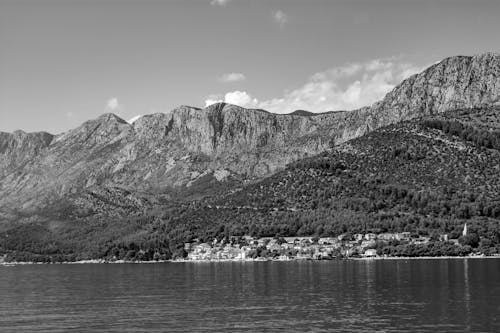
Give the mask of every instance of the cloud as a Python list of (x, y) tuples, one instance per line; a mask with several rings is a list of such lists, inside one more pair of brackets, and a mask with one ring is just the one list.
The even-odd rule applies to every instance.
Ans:
[(303, 109), (315, 112), (322, 112), (332, 110), (350, 110), (370, 105), (381, 99), (400, 82), (413, 74), (420, 72), (423, 68), (409, 63), (401, 62), (396, 59), (378, 59), (362, 63), (351, 63), (314, 74), (303, 86), (285, 93), (283, 97), (260, 102), (259, 107), (278, 113), (286, 113), (298, 109)]
[(232, 104), (248, 108), (254, 108), (258, 106), (259, 101), (246, 92), (238, 90), (226, 93), (222, 99), (216, 95), (209, 96), (205, 101), (205, 106), (208, 106), (217, 103), (223, 102)]
[(246, 80), (246, 78), (244, 74), (240, 73), (225, 73), (227, 74), (223, 74), (220, 78), (219, 76), (218, 81), (226, 83), (233, 82), (237, 82)]
[(132, 124), (137, 120), (143, 116), (141, 115), (137, 115), (128, 120), (126, 121), (130, 124)]
[(259, 107), (278, 113), (286, 113), (298, 109), (303, 109), (315, 112), (322, 112), (332, 110), (350, 110), (365, 106), (368, 106), (381, 99), (400, 82), (411, 75), (422, 71), (423, 67), (392, 59), (378, 59), (362, 63), (352, 63), (337, 67), (312, 75), (303, 86), (285, 93), (283, 97), (260, 102)]
[(215, 95), (209, 97), (206, 101), (207, 105), (220, 101), (239, 105), (244, 107), (261, 108), (276, 113), (287, 113), (300, 109), (316, 112), (322, 112), (334, 110), (351, 110), (370, 105), (381, 99), (400, 82), (413, 74), (422, 71), (425, 67), (415, 65), (396, 58), (378, 59), (365, 62), (349, 63), (342, 66), (331, 68), (325, 71), (314, 74), (300, 87), (287, 91), (280, 97), (261, 101), (244, 91), (235, 91), (227, 93), (223, 97)]
[(121, 109), (121, 105), (119, 103), (117, 98), (113, 97), (108, 100), (106, 104), (106, 109), (110, 110), (111, 111), (116, 111), (120, 109)]
[(225, 94), (224, 101), (227, 103), (238, 105), (249, 108), (256, 107), (258, 103), (258, 100), (254, 98), (246, 92), (242, 91), (234, 91)]
[(276, 23), (278, 23), (279, 26), (283, 28), (286, 23), (287, 23), (289, 19), (287, 14), (281, 10), (279, 10), (274, 13), (274, 19)]
[(213, 0), (209, 3), (213, 6), (224, 6), (232, 0)]

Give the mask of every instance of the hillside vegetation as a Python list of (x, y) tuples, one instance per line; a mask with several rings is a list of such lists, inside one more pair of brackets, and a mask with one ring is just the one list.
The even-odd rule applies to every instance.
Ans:
[(203, 241), (247, 234), (255, 236), (336, 236), (341, 234), (393, 232), (407, 231), (418, 235), (448, 234), (452, 238), (458, 238), (465, 223), (479, 240), (475, 246), (481, 246), (483, 252), (493, 253), (500, 252), (500, 152), (499, 148), (500, 108), (485, 107), (474, 109), (463, 109), (388, 126), (343, 144), (321, 154), (288, 165), (286, 169), (264, 180), (243, 186), (222, 186), (210, 196), (195, 197), (196, 185), (188, 192), (141, 193), (118, 188), (89, 191), (75, 195), (38, 213), (37, 223), (23, 223), (0, 234), (1, 250), (9, 254), (9, 260), (71, 260), (96, 258), (163, 259), (184, 256), (183, 244), (194, 239)]

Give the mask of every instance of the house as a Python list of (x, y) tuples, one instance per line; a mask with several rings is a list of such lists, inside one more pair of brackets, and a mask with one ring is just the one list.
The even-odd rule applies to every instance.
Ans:
[(254, 241), (254, 237), (248, 235), (244, 235), (243, 237), (242, 235), (243, 240), (248, 244), (250, 244)]
[(337, 239), (335, 238), (329, 237), (325, 237), (323, 238), (319, 238), (318, 243), (319, 244), (324, 245), (328, 245), (337, 243)]
[(194, 245), (192, 248), (194, 253), (198, 254), (203, 253), (211, 252), (212, 247), (207, 243), (202, 243), (200, 244)]
[(288, 249), (292, 249), (294, 248), (294, 244), (292, 243), (283, 243), (282, 245), (281, 243), (281, 248), (283, 249), (290, 250)]
[(240, 254), (240, 250), (238, 247), (234, 247), (228, 244), (221, 250), (223, 251), (219, 251), (218, 255), (219, 259), (231, 259), (235, 258)]
[(193, 260), (202, 260), (211, 259), (212, 253), (212, 248), (209, 244), (205, 243), (201, 244), (191, 245), (192, 252), (188, 253), (188, 259)]
[(267, 244), (271, 242), (274, 239), (270, 237), (264, 237), (257, 240), (259, 246), (267, 246)]
[(365, 251), (363, 255), (365, 257), (375, 257), (377, 256), (377, 252), (376, 249), (369, 249), (365, 250)]
[(278, 252), (282, 250), (282, 246), (276, 243), (272, 244), (268, 244), (267, 246), (267, 249), (271, 251), (276, 251)]
[(409, 241), (411, 237), (411, 233), (409, 232), (404, 232), (400, 233), (400, 240), (404, 240)]
[(397, 234), (393, 233), (382, 233), (377, 236), (377, 239), (385, 241), (393, 240), (398, 239)]
[(362, 248), (374, 247), (376, 245), (376, 241), (374, 240), (363, 240), (360, 245), (361, 245)]
[(368, 233), (364, 235), (364, 239), (368, 241), (371, 241), (376, 239), (377, 237), (377, 235), (373, 233)]

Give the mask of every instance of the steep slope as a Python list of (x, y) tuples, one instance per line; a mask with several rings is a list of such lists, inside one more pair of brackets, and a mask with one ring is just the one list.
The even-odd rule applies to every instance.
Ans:
[(323, 152), (334, 146), (383, 126), (425, 115), (441, 113), (457, 107), (470, 107), (499, 104), (500, 70), (500, 56), (489, 53), (472, 57), (451, 57), (404, 81), (374, 106), (351, 111), (332, 112), (311, 116), (304, 113), (285, 115), (272, 114), (262, 110), (250, 110), (232, 105), (220, 103), (202, 109), (183, 106), (166, 113), (143, 116), (131, 125), (114, 115), (108, 114), (87, 122), (75, 129), (53, 137), (48, 134), (1, 134), (0, 139), (0, 215), (9, 216), (31, 213), (68, 195), (98, 187), (181, 195), (178, 188), (188, 189), (193, 186), (201, 191), (220, 186), (220, 182), (240, 183), (260, 179), (284, 168), (288, 163)]
[[(17, 250), (11, 257), (22, 258), (32, 252), (43, 258), (87, 258), (124, 256), (128, 253), (146, 253), (146, 259), (158, 252), (162, 257), (182, 256), (183, 242), (197, 238), (205, 241), (230, 235), (281, 236), (335, 236), (343, 233), (408, 231), (414, 234), (429, 235), (437, 231), (457, 238), (466, 222), (471, 231), (480, 235), (482, 243), (492, 254), (500, 248), (500, 138), (500, 107), (456, 110), (435, 116), (429, 116), (382, 128), (339, 145), (327, 152), (292, 163), (285, 169), (261, 181), (241, 187), (235, 187), (221, 194), (194, 202), (176, 202), (142, 193), (115, 190), (109, 193), (97, 188), (67, 197), (64, 205), (52, 206), (38, 223), (22, 224), (0, 234), (5, 251)], [(54, 223), (64, 219), (68, 220), (64, 223)]]
[(14, 170), (23, 166), (28, 161), (34, 158), (45, 148), (50, 144), (53, 138), (51, 134), (44, 132), (26, 133), (20, 130), (10, 133), (0, 132), (0, 180), (8, 170)]
[[(197, 235), (219, 236), (219, 231), (229, 227), (231, 234), (251, 233), (263, 236), (273, 236), (277, 234), (289, 236), (319, 234), (333, 236), (343, 232), (378, 231), (413, 231), (433, 229), (457, 233), (466, 221), (485, 234), (490, 229), (500, 232), (500, 131), (500, 108), (483, 108), (457, 111), (437, 117), (429, 117), (386, 127), (345, 143), (328, 152), (292, 164), (285, 170), (240, 191), (211, 200), (182, 217), (182, 221), (192, 221), (192, 225), (186, 229), (198, 228)], [(445, 124), (463, 124), (463, 131), (458, 132)], [(436, 128), (439, 123), (443, 124), (441, 129)]]
[(405, 80), (385, 96), (383, 100), (374, 104), (372, 108), (371, 128), (375, 128), (405, 119), (410, 119), (426, 115), (440, 113), (461, 108), (469, 108), (492, 105), (500, 105), (500, 55), (493, 53), (486, 53), (474, 56), (460, 56), (450, 57)]
[[(131, 125), (114, 115), (108, 114), (87, 122), (75, 129), (57, 136), (48, 145), (28, 156), (22, 168), (15, 164), (16, 170), (7, 163), (1, 170), (5, 176), (1, 189), (0, 206), (33, 210), (66, 195), (94, 185), (111, 186), (149, 190), (162, 190), (181, 185), (190, 185), (206, 176), (215, 181), (221, 181), (229, 178), (250, 179), (267, 175), (297, 159), (323, 151), (333, 144), (330, 137), (334, 133), (341, 133), (340, 141), (359, 135), (354, 114), (339, 114), (334, 117), (330, 116), (309, 117), (276, 115), (260, 110), (249, 110), (226, 104), (217, 104), (204, 109), (181, 107), (166, 114), (155, 114), (142, 117)], [(9, 155), (3, 159), (9, 161)]]
[(105, 178), (106, 174), (102, 171), (109, 158), (108, 154), (121, 144), (131, 128), (125, 121), (111, 114), (105, 114), (97, 119), (87, 122), (75, 129), (54, 137), (48, 144), (38, 149), (35, 154), (27, 157), (22, 167), (12, 168), (2, 168), (3, 178), (1, 184), (0, 205), (5, 207), (4, 211), (9, 210), (27, 210), (33, 207), (42, 206), (59, 198), (63, 195), (92, 184)]

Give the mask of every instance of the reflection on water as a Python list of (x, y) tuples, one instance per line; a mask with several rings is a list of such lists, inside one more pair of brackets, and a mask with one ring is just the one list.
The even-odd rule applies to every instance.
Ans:
[(79, 332), (83, 331), (126, 332), (342, 332), (406, 331), (413, 332), (456, 332), (473, 331), (500, 332), (500, 259), (452, 259), (448, 260), (395, 260), (379, 261), (200, 263), (131, 264), (111, 265), (94, 264), (72, 265), (35, 265), (0, 267), (0, 332)]

